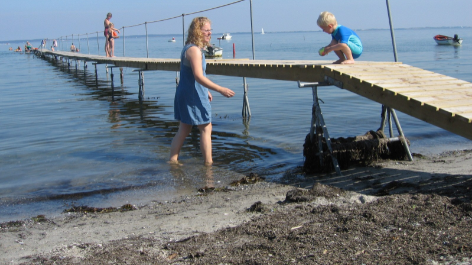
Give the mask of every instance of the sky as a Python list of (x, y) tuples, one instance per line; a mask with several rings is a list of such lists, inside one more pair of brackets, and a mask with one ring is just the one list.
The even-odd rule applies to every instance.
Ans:
[[(24, 0), (20, 1), (2, 1), (0, 12), (0, 41), (29, 40), (47, 38), (52, 39), (68, 35), (83, 35), (103, 31), (103, 22), (108, 12), (113, 13), (112, 21), (118, 29), (125, 26), (126, 36), (145, 34), (145, 25), (128, 27), (146, 22), (150, 22), (178, 16), (178, 18), (161, 22), (147, 24), (149, 34), (181, 34), (183, 28), (181, 15), (212, 8), (237, 1), (238, 0), (207, 0), (203, 1), (189, 0), (115, 0), (111, 1), (95, 0), (68, 1), (62, 0), (50, 0), (42, 1)], [(316, 23), (319, 12), (330, 11), (336, 16), (338, 23), (354, 29), (389, 29), (389, 24), (386, 0), (252, 0), (253, 22), (254, 31), (259, 33), (263, 27), (265, 32), (294, 31), (320, 31)], [(472, 27), (472, 0), (389, 0), (390, 9), (394, 28), (431, 27)], [(250, 7), (250, 0), (246, 0), (229, 6), (194, 15), (185, 16), (185, 30), (194, 16), (206, 16), (211, 19), (214, 33), (233, 32), (251, 32)]]

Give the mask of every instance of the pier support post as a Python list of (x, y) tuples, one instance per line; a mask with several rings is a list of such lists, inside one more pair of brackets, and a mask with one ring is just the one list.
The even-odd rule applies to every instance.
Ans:
[(320, 161), (320, 165), (324, 164), (323, 163), (323, 155), (322, 138), (325, 139), (329, 154), (332, 159), (332, 162), (335, 170), (338, 175), (342, 176), (339, 164), (336, 158), (333, 154), (333, 150), (331, 145), (331, 141), (329, 135), (328, 130), (324, 121), (323, 115), (319, 103), (320, 99), (318, 97), (317, 90), (318, 86), (326, 86), (331, 84), (326, 82), (318, 83), (320, 82), (308, 83), (303, 83), (298, 80), (298, 87), (312, 87), (313, 98), (312, 117), (310, 131), (310, 139), (312, 143), (314, 134), (317, 133), (319, 142), (318, 147), (319, 147), (318, 154)]
[(95, 67), (95, 77), (96, 85), (98, 88), (98, 78), (97, 67), (97, 63), (93, 63), (93, 64)]
[(110, 73), (111, 78), (111, 82), (112, 94), (112, 98), (114, 95), (114, 79), (113, 68), (111, 68), (111, 73), (110, 71), (111, 75)]
[(114, 79), (113, 68), (118, 66), (108, 66), (107, 69), (109, 68), (111, 69), (110, 72), (111, 81), (112, 95), (112, 101), (114, 101)]
[(386, 123), (388, 119), (389, 129), (389, 134), (392, 139), (394, 136), (393, 128), (392, 123), (392, 117), (393, 119), (399, 135), (399, 138), (406, 153), (410, 161), (413, 161), (413, 156), (412, 158), (411, 152), (407, 143), (403, 132), (399, 121), (394, 109), (387, 107), (384, 105), (382, 105), (381, 121), (381, 125), (379, 129), (379, 130), (384, 131), (386, 124)]
[(133, 70), (133, 72), (138, 72), (138, 88), (139, 86), (138, 97), (139, 101), (142, 101), (144, 97), (145, 92), (144, 83), (144, 73), (145, 69), (136, 69), (138, 70)]
[(143, 71), (140, 70), (139, 73), (138, 86), (139, 84), (139, 92), (138, 97), (140, 101), (143, 100), (145, 91), (144, 84), (144, 75)]
[(243, 77), (243, 83), (244, 91), (243, 100), (243, 104), (242, 115), (244, 118), (249, 117), (251, 116), (251, 112), (250, 108), (247, 93), (248, 95), (248, 86), (246, 81), (246, 77)]
[(120, 77), (121, 85), (123, 85), (124, 80), (123, 67), (120, 67)]

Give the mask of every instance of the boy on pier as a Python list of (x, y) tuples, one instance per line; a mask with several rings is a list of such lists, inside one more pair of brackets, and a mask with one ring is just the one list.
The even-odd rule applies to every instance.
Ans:
[(338, 24), (335, 17), (332, 13), (325, 11), (320, 14), (317, 23), (320, 28), (325, 32), (332, 35), (332, 40), (329, 45), (321, 49), (318, 53), (322, 56), (324, 56), (333, 50), (339, 58), (334, 64), (353, 64), (355, 59), (356, 59), (362, 54), (363, 48), (361, 41), (358, 35), (352, 30), (344, 26)]

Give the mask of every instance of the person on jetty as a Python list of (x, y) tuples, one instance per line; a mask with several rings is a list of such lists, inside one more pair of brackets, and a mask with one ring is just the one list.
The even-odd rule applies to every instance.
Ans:
[(212, 96), (208, 89), (210, 89), (220, 93), (227, 98), (233, 97), (235, 92), (225, 87), (220, 86), (214, 83), (206, 77), (206, 62), (202, 50), (205, 46), (210, 45), (211, 35), (211, 21), (205, 17), (195, 17), (189, 26), (187, 39), (181, 53), (180, 74), (180, 81), (176, 90), (174, 102), (174, 116), (176, 120), (180, 121), (179, 128), (172, 141), (171, 146), (169, 163), (174, 164), (178, 164), (178, 156), (185, 140), (191, 131), (193, 125), (197, 126), (200, 132), (200, 147), (204, 160), (205, 166), (213, 165), (211, 135), (212, 129), (211, 116), (211, 106)]
[[(104, 35), (106, 40), (105, 47), (105, 53), (108, 58), (109, 56), (109, 46), (110, 48), (109, 41), (109, 32), (110, 20), (112, 17), (112, 13), (107, 13), (107, 16), (105, 20), (104, 21), (104, 28), (105, 26)], [(119, 34), (120, 32), (120, 31), (116, 29), (115, 29)]]
[(31, 44), (30, 44), (28, 40), (25, 45), (25, 51), (30, 51), (32, 48)]
[(117, 38), (118, 38), (117, 31), (119, 32), (119, 30), (115, 28), (114, 29), (114, 24), (110, 22), (109, 24), (108, 33), (108, 37), (107, 35), (109, 45), (107, 57), (115, 57), (114, 54), (114, 39)]
[(334, 64), (353, 64), (355, 59), (359, 58), (362, 53), (363, 49), (362, 43), (358, 35), (351, 29), (341, 25), (338, 25), (337, 21), (335, 17), (332, 13), (325, 11), (320, 14), (317, 21), (318, 26), (325, 32), (332, 35), (332, 40), (329, 45), (323, 48), (319, 52), (321, 56), (324, 56), (333, 50), (339, 58), (339, 60), (335, 61)]
[(70, 51), (73, 52), (77, 51), (76, 50), (76, 48), (74, 44), (72, 43), (70, 47)]

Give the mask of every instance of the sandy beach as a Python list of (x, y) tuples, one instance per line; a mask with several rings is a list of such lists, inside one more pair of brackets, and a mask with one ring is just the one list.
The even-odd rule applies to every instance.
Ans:
[(373, 264), (472, 264), (472, 150), (450, 152), (433, 156), (414, 155), (414, 161), (380, 161), (371, 166), (354, 168), (342, 172), (343, 176), (332, 174), (311, 176), (296, 172), (287, 173), (278, 183), (260, 182), (235, 186), (223, 183), (214, 190), (201, 190), (172, 201), (157, 201), (141, 207), (124, 207), (123, 211), (82, 212), (64, 213), (59, 217), (33, 216), (30, 220), (2, 223), (0, 232), (1, 264)]

